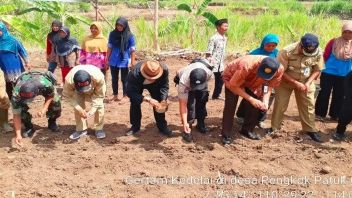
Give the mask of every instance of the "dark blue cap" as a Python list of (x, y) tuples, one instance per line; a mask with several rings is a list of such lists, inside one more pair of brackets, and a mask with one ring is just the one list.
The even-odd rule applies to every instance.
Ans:
[(301, 39), (301, 43), (303, 48), (307, 51), (312, 51), (312, 50), (314, 51), (319, 45), (319, 41), (317, 36), (313, 34), (309, 33), (306, 33)]
[(267, 57), (263, 59), (258, 69), (258, 71), (257, 75), (261, 78), (266, 79), (264, 80), (269, 80), (273, 78), (273, 77), (276, 73), (280, 65), (280, 64), (276, 59), (269, 57)]

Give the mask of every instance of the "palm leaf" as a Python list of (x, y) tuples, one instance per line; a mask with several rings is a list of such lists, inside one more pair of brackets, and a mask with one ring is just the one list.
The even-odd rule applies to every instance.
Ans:
[(190, 13), (192, 12), (192, 8), (187, 4), (183, 3), (184, 4), (179, 4), (177, 7), (178, 10), (181, 10), (186, 11)]
[(202, 14), (212, 0), (204, 0), (202, 4), (200, 5), (196, 14), (197, 15), (198, 15)]
[(215, 24), (218, 19), (215, 15), (209, 12), (205, 12), (201, 15), (204, 17), (207, 19), (208, 19), (208, 21), (215, 25)]
[(77, 22), (72, 24), (76, 24), (79, 21), (84, 23), (88, 25), (90, 25), (91, 21), (90, 19), (85, 17), (74, 14), (68, 13), (66, 13), (67, 20), (72, 20), (68, 22), (72, 22), (76, 21)]
[(33, 11), (42, 12), (43, 10), (37, 7), (32, 7), (30, 8), (26, 8), (28, 9), (21, 10), (16, 13), (18, 15), (22, 15)]

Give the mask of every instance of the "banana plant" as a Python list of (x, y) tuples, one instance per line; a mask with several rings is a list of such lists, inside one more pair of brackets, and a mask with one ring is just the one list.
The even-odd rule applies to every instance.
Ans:
[[(176, 9), (181, 10), (187, 12), (189, 15), (185, 22), (177, 20), (175, 21), (170, 22), (166, 27), (166, 28), (159, 32), (160, 36), (166, 35), (167, 34), (171, 32), (174, 28), (175, 27), (181, 23), (189, 24), (191, 27), (191, 36), (190, 34), (191, 41), (193, 44), (194, 36), (194, 23), (195, 21), (196, 25), (200, 25), (205, 20), (204, 19), (209, 22), (210, 24), (214, 24), (218, 20), (216, 16), (210, 12), (206, 11), (207, 6), (213, 1), (211, 0), (205, 0), (199, 5), (197, 5), (195, 0), (193, 6), (189, 4), (183, 3), (178, 5)], [(203, 19), (203, 20), (197, 20), (199, 19)]]
[(66, 21), (70, 23), (71, 25), (76, 24), (79, 22), (82, 22), (88, 25), (89, 25), (90, 21), (90, 20), (86, 18), (73, 13), (68, 9), (70, 4), (58, 1), (52, 1), (48, 2), (39, 0), (35, 0), (31, 1), (26, 1), (31, 5), (28, 8), (21, 10), (17, 12), (17, 15), (22, 15), (31, 12), (36, 12), (45, 13), (49, 15), (49, 16), (53, 18), (59, 19), (61, 20), (64, 25)]
[(8, 26), (11, 31), (22, 39), (24, 40), (31, 41), (40, 42), (40, 38), (38, 38), (36, 33), (40, 28), (39, 26), (26, 20), (21, 17), (15, 16), (14, 14), (18, 7), (14, 4), (2, 4), (4, 5), (0, 5), (0, 20), (5, 22)]

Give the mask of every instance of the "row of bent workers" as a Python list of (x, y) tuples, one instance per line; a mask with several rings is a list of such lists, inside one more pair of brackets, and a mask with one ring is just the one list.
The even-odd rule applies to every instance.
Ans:
[[(160, 133), (167, 136), (172, 136), (173, 132), (168, 128), (165, 116), (168, 106), (169, 78), (173, 80), (178, 86), (179, 107), (182, 124), (182, 139), (187, 142), (192, 142), (192, 125), (196, 122), (196, 129), (201, 133), (207, 133), (206, 120), (207, 112), (206, 105), (209, 96), (208, 82), (215, 73), (220, 73), (220, 76), (215, 75), (215, 80), (221, 80), (225, 86), (225, 98), (222, 122), (222, 144), (230, 144), (234, 135), (233, 124), (237, 105), (239, 98), (243, 98), (237, 110), (237, 116), (241, 122), (242, 126), (239, 132), (244, 136), (250, 139), (257, 140), (261, 139), (260, 135), (254, 132), (254, 128), (260, 125), (266, 118), (266, 113), (275, 99), (271, 121), (271, 127), (264, 130), (269, 136), (281, 129), (284, 114), (287, 109), (291, 94), (295, 93), (302, 129), (313, 141), (322, 142), (315, 125), (315, 118), (323, 119), (327, 112), (316, 107), (319, 102), (328, 107), (331, 89), (335, 92), (342, 91), (342, 97), (333, 96), (330, 111), (331, 118), (338, 120), (338, 126), (332, 138), (342, 141), (345, 137), (346, 126), (352, 121), (352, 72), (352, 21), (343, 24), (342, 31), (342, 36), (330, 41), (324, 52), (319, 48), (319, 41), (316, 35), (307, 33), (301, 37), (300, 41), (285, 47), (276, 53), (274, 57), (267, 54), (266, 49), (270, 47), (271, 42), (264, 43), (257, 51), (263, 50), (263, 54), (247, 55), (235, 59), (225, 66), (221, 73), (217, 64), (211, 53), (207, 53), (205, 58), (196, 58), (188, 65), (178, 70), (176, 76), (169, 75), (168, 66), (157, 61), (147, 60), (136, 63), (127, 75), (126, 92), (130, 101), (130, 120), (131, 126), (126, 135), (133, 135), (140, 131), (142, 115), (141, 110), (141, 103), (146, 102), (153, 106), (155, 120)], [(45, 98), (43, 109), (37, 112), (37, 116), (46, 116), (48, 120), (48, 128), (53, 131), (58, 131), (57, 119), (61, 116), (61, 97), (57, 92), (55, 86), (57, 82), (50, 71), (44, 72), (29, 71), (23, 73), (17, 78), (10, 96), (5, 91), (6, 85), (4, 75), (0, 70), (0, 108), (7, 110), (12, 104), (14, 128), (16, 135), (15, 142), (22, 145), (22, 137), (32, 137), (35, 131), (28, 105), (36, 96), (41, 95)], [(77, 65), (70, 70), (66, 76), (62, 95), (69, 101), (73, 108), (76, 124), (76, 130), (71, 134), (70, 139), (78, 139), (87, 134), (87, 118), (94, 116), (94, 126), (96, 138), (105, 138), (104, 125), (104, 100), (106, 92), (105, 76), (98, 67), (91, 65)], [(315, 105), (315, 93), (316, 89), (314, 81), (320, 77), (321, 81), (321, 89)], [(91, 102), (91, 108), (86, 110), (85, 102)], [(150, 96), (143, 96), (144, 89), (148, 90)], [(215, 84), (215, 89), (219, 89), (219, 85)], [(22, 132), (21, 128), (22, 123), (25, 128)], [(271, 50), (275, 49), (277, 43)], [(214, 69), (219, 71), (214, 73)]]

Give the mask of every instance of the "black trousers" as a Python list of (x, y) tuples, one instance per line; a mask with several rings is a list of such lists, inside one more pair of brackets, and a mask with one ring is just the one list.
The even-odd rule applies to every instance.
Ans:
[(127, 81), (127, 77), (129, 70), (129, 69), (127, 66), (126, 68), (110, 67), (111, 73), (111, 79), (112, 83), (113, 95), (118, 95), (118, 91), (119, 75), (121, 69), (121, 78), (123, 91), (123, 95), (125, 96), (127, 95), (126, 91)]
[(10, 82), (6, 82), (6, 92), (10, 100), (12, 99), (12, 94), (14, 86), (14, 83)]
[(316, 103), (315, 106), (315, 114), (322, 117), (326, 117), (331, 93), (332, 91), (332, 97), (329, 112), (329, 116), (333, 118), (338, 118), (340, 113), (343, 102), (344, 96), (344, 81), (345, 77), (343, 77), (322, 73), (320, 77), (320, 85), (321, 89), (317, 97)]
[(206, 91), (190, 91), (188, 95), (187, 110), (188, 108), (187, 120), (189, 124), (193, 124), (195, 119), (197, 119), (197, 124), (201, 124), (200, 123), (204, 124), (204, 121), (207, 115), (206, 104), (208, 102), (209, 94), (208, 90), (204, 90)]
[(222, 91), (223, 83), (224, 85), (222, 78), (222, 72), (214, 72), (215, 82), (214, 90), (212, 96), (213, 99), (218, 98), (220, 95)]
[[(140, 130), (141, 124), (142, 113), (141, 110), (141, 103), (133, 100), (131, 100), (130, 107), (130, 122), (134, 131)], [(161, 98), (160, 89), (156, 86), (152, 84), (150, 85), (144, 85), (144, 86), (140, 88), (139, 93), (142, 94), (144, 89), (148, 90), (152, 98), (156, 100), (161, 101)], [(167, 121), (165, 119), (165, 113), (157, 113), (153, 108), (154, 114), (154, 118), (155, 118), (158, 129), (162, 131), (166, 129), (167, 125)]]
[(336, 132), (342, 134), (346, 131), (346, 128), (348, 124), (352, 121), (352, 89), (351, 91), (352, 83), (352, 72), (350, 72), (350, 74), (345, 78), (344, 85), (345, 97), (343, 100), (342, 108), (340, 113), (337, 127)]
[[(244, 118), (245, 116), (246, 109), (244, 103), (247, 100), (243, 99), (242, 99), (240, 104), (236, 113), (236, 116), (240, 118)], [(265, 121), (265, 120), (267, 117), (267, 111), (261, 111), (259, 112), (258, 121), (260, 122)], [(267, 108), (270, 108), (274, 100), (274, 97), (275, 99), (273, 92), (270, 96), (269, 101), (269, 107)]]
[[(231, 137), (233, 134), (232, 129), (233, 131), (233, 125), (234, 117), (239, 96), (231, 92), (229, 89), (225, 88), (225, 104), (223, 113), (222, 128), (222, 135), (227, 137)], [(258, 123), (258, 118), (260, 110), (251, 105), (248, 101), (244, 101), (244, 107), (246, 110), (244, 116), (244, 122), (242, 126), (242, 131), (252, 131)], [(246, 92), (252, 96), (253, 97), (258, 98), (257, 96), (253, 94), (250, 90), (246, 89)]]

